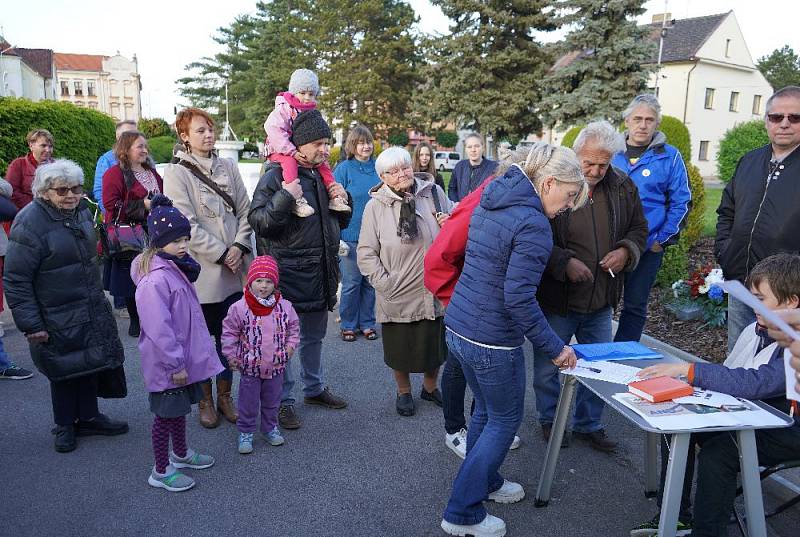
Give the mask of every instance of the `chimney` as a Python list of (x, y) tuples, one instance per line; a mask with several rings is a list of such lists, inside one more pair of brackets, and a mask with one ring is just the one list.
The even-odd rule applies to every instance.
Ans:
[(672, 18), (672, 13), (659, 13), (652, 16), (651, 24), (663, 24), (666, 19), (668, 25)]

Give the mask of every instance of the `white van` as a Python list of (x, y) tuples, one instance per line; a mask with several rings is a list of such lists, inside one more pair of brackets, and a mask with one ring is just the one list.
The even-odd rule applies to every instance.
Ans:
[(453, 169), (458, 161), (462, 159), (461, 155), (456, 152), (435, 152), (434, 159), (435, 168), (440, 171), (451, 170)]

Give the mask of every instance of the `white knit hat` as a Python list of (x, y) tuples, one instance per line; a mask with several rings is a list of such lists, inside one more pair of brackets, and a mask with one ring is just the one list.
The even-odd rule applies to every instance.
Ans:
[(311, 91), (316, 95), (318, 95), (320, 90), (318, 78), (314, 72), (308, 69), (297, 69), (292, 73), (289, 84), (288, 89), (290, 93), (295, 94), (301, 91)]

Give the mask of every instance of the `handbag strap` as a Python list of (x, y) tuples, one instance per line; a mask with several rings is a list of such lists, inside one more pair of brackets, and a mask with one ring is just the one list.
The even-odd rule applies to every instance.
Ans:
[(438, 190), (437, 185), (434, 184), (432, 188), (432, 194), (433, 200), (437, 214), (443, 212), (440, 200), (439, 201)]
[(180, 160), (178, 163), (189, 170), (194, 175), (204, 184), (210, 188), (224, 200), (231, 208), (234, 216), (238, 217), (235, 203), (232, 197), (221, 189), (216, 183), (209, 178), (195, 165), (185, 160)]
[(122, 208), (127, 206), (130, 190), (132, 189), (135, 178), (130, 170), (120, 166), (123, 176), (125, 188), (125, 194), (124, 199), (115, 205), (116, 212), (116, 216), (113, 221), (113, 225), (118, 226)]

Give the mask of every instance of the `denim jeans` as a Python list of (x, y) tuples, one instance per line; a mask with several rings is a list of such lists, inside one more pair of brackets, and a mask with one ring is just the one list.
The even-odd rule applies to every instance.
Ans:
[(649, 294), (662, 263), (664, 252), (653, 252), (649, 250), (641, 255), (637, 268), (633, 271), (625, 274), (623, 309), (620, 316), (617, 331), (613, 341), (639, 341), (646, 321)]
[(340, 256), (340, 268), (342, 276), (342, 286), (339, 313), (341, 320), (341, 330), (375, 330), (376, 325), (375, 310), (375, 290), (366, 278), (361, 274), (356, 261), (357, 242), (346, 242), (349, 248), (348, 256)]
[(466, 429), (466, 421), (464, 417), (464, 400), (467, 382), (461, 364), (452, 352), (448, 351), (447, 358), (442, 368), (441, 379), (441, 392), (443, 405), (442, 405), (445, 424), (445, 429), (447, 434), (454, 434), (462, 429)]
[(737, 340), (744, 328), (756, 320), (754, 312), (751, 308), (744, 303), (733, 297), (728, 294), (727, 327), (727, 338), (728, 354), (731, 353)]
[[(565, 316), (546, 314), (547, 321), (559, 337), (567, 344), (574, 335), (579, 343), (599, 343), (611, 341), (611, 326), (612, 310), (610, 306), (591, 313), (583, 314), (570, 312)], [(534, 353), (534, 388), (538, 418), (541, 423), (549, 425), (553, 423), (561, 387), (559, 371), (552, 361), (538, 353)], [(601, 399), (581, 384), (578, 387), (572, 429), (577, 432), (585, 433), (594, 432), (603, 428), (601, 420), (604, 404)]]
[(508, 350), (488, 348), (474, 344), (447, 330), (446, 339), (450, 351), (461, 364), (466, 378), (476, 401), (475, 411), (472, 416), (467, 437), (467, 455), (455, 479), (451, 495), (443, 515), (444, 520), (454, 524), (469, 525), (480, 523), (487, 515), (483, 503), (491, 492), (498, 490), (504, 483), (499, 471), (523, 417), (526, 376), (523, 347)]
[(12, 362), (11, 362), (10, 358), (4, 348), (4, 344), (1, 336), (0, 338), (0, 371), (4, 370), (11, 366)]
[(303, 383), (303, 393), (305, 397), (315, 397), (324, 391), (323, 370), (321, 361), (322, 341), (327, 331), (328, 311), (324, 310), (319, 312), (298, 313), (300, 325), (300, 341), (294, 357), (287, 362), (284, 376), (281, 399), (281, 405), (292, 405), (296, 402), (292, 392), (295, 384), (295, 363), (300, 361), (300, 377)]

